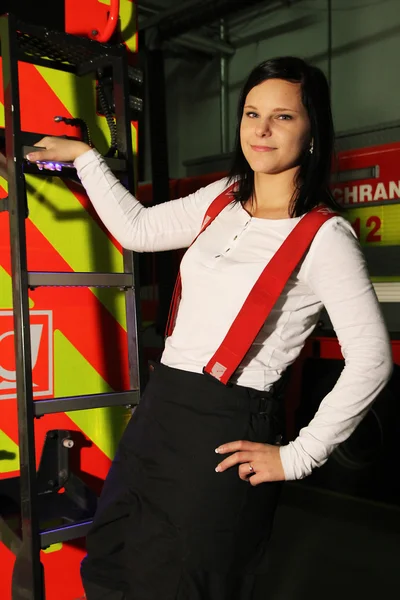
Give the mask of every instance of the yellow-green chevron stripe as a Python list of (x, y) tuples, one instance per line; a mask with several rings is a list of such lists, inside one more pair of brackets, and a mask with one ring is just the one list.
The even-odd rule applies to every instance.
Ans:
[[(107, 392), (112, 391), (106, 382), (60, 331), (56, 330), (54, 336), (55, 366), (55, 396), (60, 397), (74, 395), (81, 395)], [(67, 413), (70, 419), (81, 429), (83, 433), (97, 445), (111, 460), (114, 456), (118, 442), (129, 419), (130, 414), (127, 409), (118, 407), (76, 411)]]

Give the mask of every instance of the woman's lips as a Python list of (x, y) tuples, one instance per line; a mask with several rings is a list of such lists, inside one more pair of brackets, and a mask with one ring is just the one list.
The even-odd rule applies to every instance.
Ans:
[(263, 146), (251, 145), (252, 150), (256, 152), (270, 152), (274, 150), (275, 150), (275, 148), (267, 146)]

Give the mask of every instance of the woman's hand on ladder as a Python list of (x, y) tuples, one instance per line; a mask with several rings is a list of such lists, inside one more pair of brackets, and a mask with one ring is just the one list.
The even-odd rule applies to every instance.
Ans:
[(51, 168), (51, 164), (55, 162), (66, 163), (71, 162), (92, 148), (84, 142), (57, 137), (52, 137), (46, 136), (34, 145), (41, 149), (30, 153), (25, 157), (32, 162), (36, 162), (49, 163), (49, 165), (43, 164), (44, 168)]

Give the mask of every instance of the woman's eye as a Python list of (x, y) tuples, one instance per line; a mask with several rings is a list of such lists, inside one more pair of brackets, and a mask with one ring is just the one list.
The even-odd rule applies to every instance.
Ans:
[(258, 116), (257, 113), (250, 111), (246, 113), (246, 117), (247, 116), (250, 118), (256, 118)]
[(283, 114), (282, 115), (278, 115), (278, 119), (283, 120), (292, 120), (292, 116), (291, 115)]

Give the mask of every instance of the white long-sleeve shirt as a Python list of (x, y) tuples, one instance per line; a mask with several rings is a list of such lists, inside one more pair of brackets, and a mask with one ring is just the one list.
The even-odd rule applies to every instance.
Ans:
[[(333, 217), (321, 227), (301, 265), (296, 269), (254, 343), (236, 373), (234, 380), (237, 384), (267, 391), (299, 354), (306, 340), (316, 325), (321, 309), (325, 306), (337, 335), (345, 361), (345, 367), (335, 387), (323, 400), (315, 416), (308, 426), (302, 429), (295, 440), (279, 449), (286, 480), (300, 479), (325, 462), (335, 447), (349, 437), (389, 378), (392, 368), (390, 341), (358, 241), (349, 223), (341, 217)], [(200, 373), (219, 346), (257, 279), (273, 255), (302, 217), (273, 220), (251, 217), (238, 202), (225, 208), (185, 254), (181, 264), (182, 296), (174, 331), (166, 341), (162, 362), (171, 367)], [(98, 153), (92, 150), (80, 156), (75, 162), (79, 177), (102, 221), (123, 247), (138, 252), (148, 252), (187, 248), (199, 232), (205, 212), (211, 203), (227, 186), (227, 179), (220, 180), (186, 197), (148, 208), (140, 204), (113, 175)]]

